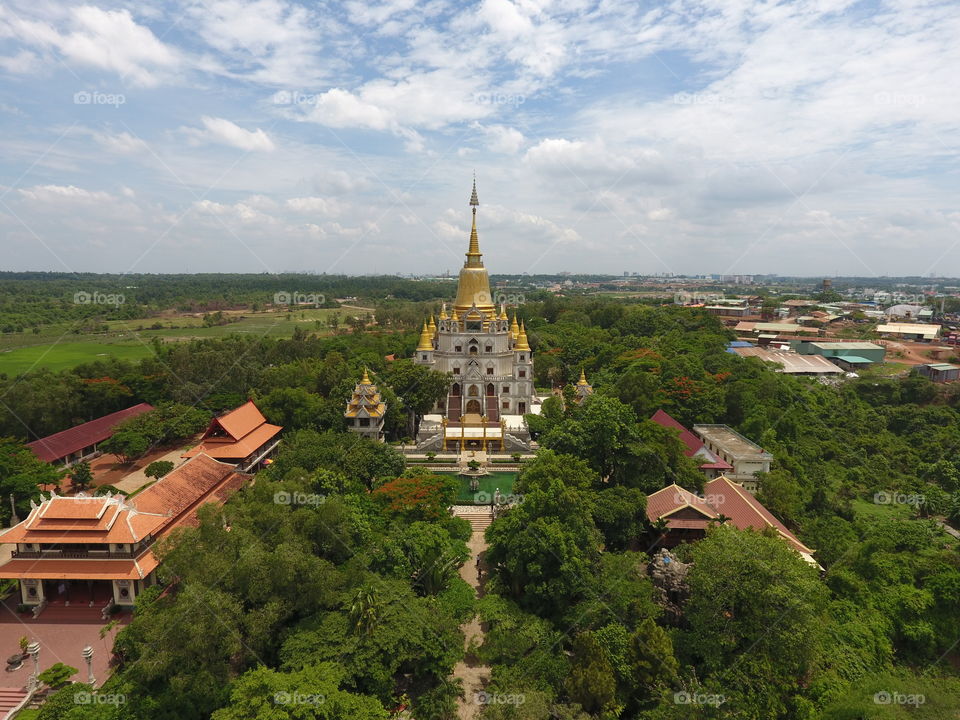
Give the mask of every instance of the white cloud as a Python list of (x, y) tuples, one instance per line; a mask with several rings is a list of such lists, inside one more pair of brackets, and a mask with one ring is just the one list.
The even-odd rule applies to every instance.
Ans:
[(116, 199), (110, 193), (102, 191), (91, 191), (71, 185), (67, 186), (55, 185), (44, 185), (21, 189), (18, 191), (22, 197), (31, 201), (50, 204), (71, 204), (104, 203)]
[(192, 128), (183, 128), (184, 132), (196, 142), (212, 142), (235, 147), (248, 152), (259, 151), (274, 151), (275, 145), (266, 132), (259, 128), (252, 131), (247, 130), (226, 119), (222, 118), (204, 116), (200, 119), (204, 126), (203, 130)]
[[(67, 17), (58, 18), (64, 29), (59, 29), (52, 23), (45, 20), (24, 19), (11, 11), (0, 11), (0, 37), (13, 37), (38, 49), (59, 53), (67, 62), (113, 72), (137, 85), (152, 86), (177, 69), (180, 59), (178, 52), (158, 39), (149, 28), (136, 22), (127, 9), (107, 10), (88, 5), (71, 8)], [(16, 57), (29, 59), (21, 53)], [(43, 64), (36, 62), (36, 70)]]

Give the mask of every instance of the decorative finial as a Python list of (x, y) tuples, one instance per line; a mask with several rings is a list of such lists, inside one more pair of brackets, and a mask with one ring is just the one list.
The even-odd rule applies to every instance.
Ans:
[(475, 207), (479, 206), (479, 204), (476, 186), (476, 177), (474, 171), (472, 193), (469, 205)]
[(372, 384), (368, 374), (368, 369), (364, 366), (364, 371), (362, 379), (360, 384), (367, 385)]
[(577, 384), (582, 386), (583, 385), (587, 385), (588, 383), (586, 379), (584, 370), (582, 367), (579, 380)]

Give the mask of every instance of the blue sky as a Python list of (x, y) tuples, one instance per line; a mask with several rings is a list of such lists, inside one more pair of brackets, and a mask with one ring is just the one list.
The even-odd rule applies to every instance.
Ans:
[(469, 181), (475, 170), (479, 185), (481, 247), (493, 272), (683, 272), (960, 276), (960, 211), (958, 207), (960, 8), (956, 3), (745, 2), (739, 1), (654, 3), (521, 0), (296, 3), (283, 0), (201, 0), (185, 3), (80, 3), (10, 0), (0, 10), (0, 241), (5, 269), (142, 272), (438, 272), (458, 269), (467, 245)]

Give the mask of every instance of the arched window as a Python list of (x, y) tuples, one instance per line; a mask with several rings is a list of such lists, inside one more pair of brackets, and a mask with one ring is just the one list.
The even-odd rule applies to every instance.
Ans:
[(490, 346), (489, 344), (485, 346), (485, 352), (487, 353), (491, 353), (493, 352), (493, 348), (491, 344)]
[(455, 396), (459, 396), (461, 392), (461, 388), (459, 384), (460, 383), (454, 383), (452, 386), (451, 390), (451, 394)]
[(487, 396), (491, 396), (495, 395), (495, 387), (492, 383), (488, 383), (486, 387), (486, 394)]

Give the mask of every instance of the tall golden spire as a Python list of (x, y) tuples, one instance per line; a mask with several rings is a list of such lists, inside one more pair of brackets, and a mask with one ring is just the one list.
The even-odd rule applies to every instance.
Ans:
[(469, 204), (472, 210), (472, 224), (468, 252), (466, 253), (467, 259), (465, 267), (482, 267), (482, 262), (480, 259), (482, 255), (479, 249), (478, 236), (476, 224), (476, 220), (477, 208), (479, 204), (476, 187), (476, 180), (474, 176), (471, 198)]
[(432, 336), (426, 322), (424, 322), (418, 345), (416, 349), (418, 351), (433, 351), (432, 340)]
[(531, 349), (528, 342), (528, 338), (525, 329), (525, 325), (521, 323), (519, 332), (514, 350), (519, 350), (528, 351)]
[(514, 314), (511, 324), (510, 329), (511, 335), (513, 340), (517, 340), (519, 333), (519, 327), (517, 319), (516, 314)]
[(431, 331), (431, 335), (434, 335), (436, 333), (437, 327), (432, 314), (429, 319), (428, 325), (428, 329)]
[(474, 178), (470, 202), (472, 214), (472, 224), (469, 245), (466, 255), (466, 260), (460, 271), (456, 298), (453, 307), (463, 315), (475, 306), (483, 316), (496, 316), (496, 310), (493, 303), (488, 274), (483, 264), (479, 246), (476, 222), (477, 208), (479, 204), (476, 188), (476, 182)]

